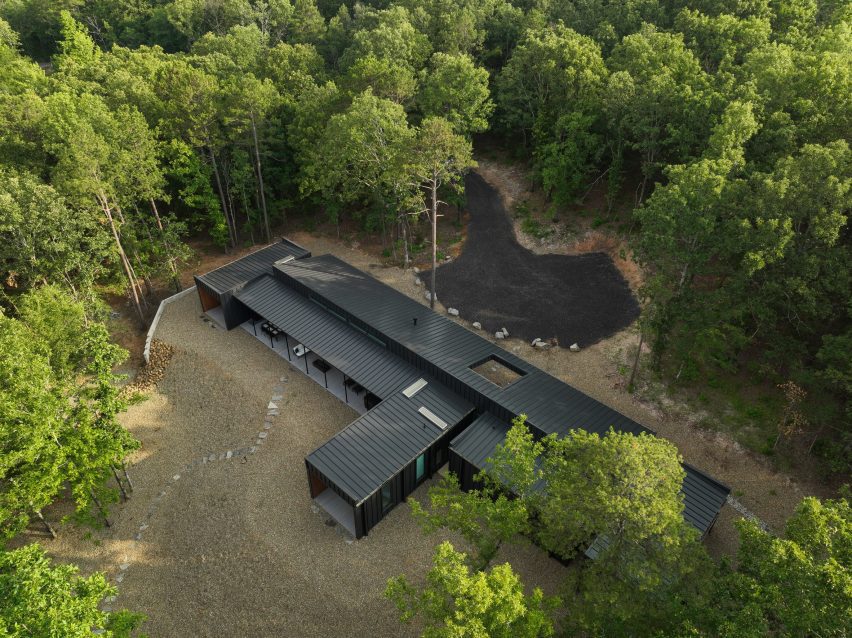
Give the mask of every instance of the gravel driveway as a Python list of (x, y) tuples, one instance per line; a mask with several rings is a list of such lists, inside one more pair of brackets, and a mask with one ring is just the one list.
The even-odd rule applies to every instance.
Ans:
[[(575, 342), (586, 347), (627, 327), (638, 317), (639, 307), (626, 282), (608, 255), (599, 252), (576, 255), (535, 254), (517, 243), (512, 225), (498, 192), (476, 173), (470, 173), (464, 183), (470, 219), (467, 238), (460, 256), (449, 264), (440, 265), (437, 270), (437, 296), (444, 306), (458, 308), (466, 319), (479, 322), (492, 334), (505, 326), (511, 335), (530, 341), (537, 337), (544, 339), (555, 337), (564, 348)], [(431, 271), (423, 274), (423, 281), (429, 286)]]

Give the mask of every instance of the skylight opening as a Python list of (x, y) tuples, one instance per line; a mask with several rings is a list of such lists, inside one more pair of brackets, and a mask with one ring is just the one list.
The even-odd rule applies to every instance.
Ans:
[(425, 417), (431, 422), (442, 430), (446, 429), (448, 426), (447, 422), (446, 422), (423, 405), (418, 410), (419, 413)]
[(471, 370), (495, 385), (501, 388), (505, 388), (519, 379), (527, 373), (494, 355), (492, 355), (478, 364), (470, 366)]
[(427, 381), (422, 378), (420, 378), (402, 391), (407, 398), (411, 398), (419, 392), (423, 388), (427, 385)]

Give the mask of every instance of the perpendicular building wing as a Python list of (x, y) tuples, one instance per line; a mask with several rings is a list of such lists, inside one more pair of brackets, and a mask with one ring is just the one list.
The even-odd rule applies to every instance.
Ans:
[[(196, 278), (205, 312), (219, 313), (228, 329), (240, 324), (257, 335), (259, 327), (268, 335), (269, 344), (309, 376), (321, 369), (325, 385), (339, 380), (338, 396), (363, 414), (305, 458), (310, 496), (358, 538), (367, 534), (392, 508), (447, 462), (466, 490), (474, 485), (474, 477), (505, 438), (512, 419), (523, 413), (536, 436), (564, 435), (574, 428), (604, 434), (611, 429), (639, 434), (650, 430), (471, 331), (331, 255), (312, 257), (307, 250), (285, 240), (233, 263)], [(683, 489), (685, 518), (703, 534), (710, 529), (730, 489), (687, 464)]]

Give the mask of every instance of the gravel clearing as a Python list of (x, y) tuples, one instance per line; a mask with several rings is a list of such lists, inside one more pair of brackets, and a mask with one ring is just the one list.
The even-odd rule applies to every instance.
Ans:
[[(149, 617), (144, 629), (152, 638), (178, 636), (416, 636), (418, 628), (401, 626), (391, 605), (381, 596), (388, 578), (403, 573), (417, 581), (430, 566), (434, 546), (445, 537), (464, 550), (462, 540), (446, 534), (424, 537), (405, 506), (399, 506), (364, 539), (354, 542), (310, 502), (303, 457), (354, 419), (357, 414), (241, 329), (226, 332), (203, 322), (197, 297), (189, 296), (168, 306), (156, 337), (175, 348), (163, 378), (147, 400), (130, 408), (123, 421), (143, 443), (131, 470), (136, 490), (128, 503), (115, 507), (113, 528), (94, 533), (94, 541), (85, 539), (85, 531), (66, 529), (48, 549), (60, 559), (80, 563), (83, 571), (104, 570), (119, 587), (119, 597), (109, 607), (139, 610)], [(528, 580), (555, 594), (566, 570), (535, 548), (509, 549), (505, 555)], [(267, 407), (274, 396), (281, 416), (269, 418)], [(268, 434), (253, 454), (249, 451), (259, 433)], [(429, 481), (413, 495), (423, 501)]]

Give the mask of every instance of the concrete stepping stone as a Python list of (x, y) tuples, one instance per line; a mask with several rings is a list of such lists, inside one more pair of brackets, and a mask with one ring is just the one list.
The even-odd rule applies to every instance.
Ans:
[(279, 394), (277, 394), (273, 396), (272, 395), (271, 402), (277, 402), (282, 400), (283, 399), (283, 395)]
[(258, 434), (258, 438), (265, 439), (269, 433), (264, 431), (265, 432), (261, 432)]
[(270, 401), (267, 407), (268, 410), (276, 410), (278, 409), (278, 405), (275, 403), (271, 401)]

